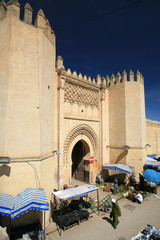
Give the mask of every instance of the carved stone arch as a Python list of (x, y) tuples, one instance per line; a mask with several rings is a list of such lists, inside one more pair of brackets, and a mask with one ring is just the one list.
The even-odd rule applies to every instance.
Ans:
[(99, 160), (99, 143), (98, 138), (96, 134), (92, 128), (85, 124), (81, 124), (74, 128), (67, 137), (64, 143), (63, 161), (64, 166), (69, 164), (69, 149), (72, 142), (76, 137), (80, 135), (84, 135), (88, 137), (92, 145), (93, 149), (93, 156), (95, 160)]

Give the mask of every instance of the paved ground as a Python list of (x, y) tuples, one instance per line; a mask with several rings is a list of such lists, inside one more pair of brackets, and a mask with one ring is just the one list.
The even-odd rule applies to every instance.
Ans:
[[(80, 226), (76, 225), (68, 229), (64, 233), (62, 230), (62, 236), (60, 237), (57, 229), (55, 223), (51, 222), (47, 228), (47, 234), (48, 240), (56, 240), (60, 239), (71, 240), (80, 240), (84, 239), (85, 240), (89, 239), (94, 240), (107, 240), (105, 239), (112, 240), (130, 240), (134, 236), (138, 234), (138, 232), (148, 224), (157, 227), (155, 228), (160, 228), (160, 200), (153, 195), (147, 198), (140, 204), (135, 203), (129, 200), (124, 198), (118, 201), (123, 215), (119, 218), (120, 222), (116, 229), (113, 228), (112, 223), (109, 217), (109, 214), (101, 212), (99, 216), (94, 213), (90, 215), (94, 217), (88, 219), (90, 220), (81, 222)], [(101, 199), (107, 194), (102, 191), (103, 190), (99, 190), (100, 198)], [(158, 189), (157, 195), (160, 196), (160, 186)], [(117, 199), (120, 196), (116, 196)], [(94, 197), (96, 198), (96, 194)]]

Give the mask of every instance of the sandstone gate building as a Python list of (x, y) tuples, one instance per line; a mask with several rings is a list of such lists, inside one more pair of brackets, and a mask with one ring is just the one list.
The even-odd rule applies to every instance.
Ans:
[[(94, 79), (65, 69), (62, 57), (56, 58), (56, 41), (54, 32), (41, 9), (37, 14), (34, 25), (32, 25), (32, 9), (29, 4), (25, 4), (23, 20), (20, 20), (20, 5), (18, 0), (11, 0), (7, 3), (3, 0), (0, 3), (0, 162), (9, 157), (10, 164), (0, 164), (0, 192), (15, 195), (30, 187), (44, 188), (49, 202), (53, 189), (62, 189), (64, 184), (70, 185), (72, 178), (91, 183), (95, 183), (95, 177), (104, 164), (115, 163), (123, 163), (132, 166), (137, 174), (143, 170), (143, 166), (146, 161), (147, 148), (146, 133), (146, 127), (144, 93), (144, 80), (142, 74), (138, 71), (134, 74), (131, 70), (128, 75), (125, 71), (102, 79), (99, 75)], [(94, 156), (94, 163), (89, 163), (89, 158)], [(159, 132), (160, 127), (157, 122), (156, 128)], [(123, 149), (123, 146), (129, 146), (131, 149)], [(60, 155), (56, 155), (56, 151), (60, 152)]]

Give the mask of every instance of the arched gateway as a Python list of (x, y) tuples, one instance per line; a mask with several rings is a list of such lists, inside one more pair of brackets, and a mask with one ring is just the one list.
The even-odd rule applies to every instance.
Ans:
[(99, 144), (98, 139), (96, 134), (93, 130), (92, 128), (85, 124), (81, 124), (83, 125), (79, 125), (72, 130), (66, 139), (64, 145), (63, 165), (66, 166), (70, 166), (70, 171), (71, 177), (72, 177), (80, 181), (90, 182), (90, 177), (91, 179), (90, 173), (91, 169), (89, 165), (89, 159), (92, 155), (94, 157), (95, 161), (99, 160)]

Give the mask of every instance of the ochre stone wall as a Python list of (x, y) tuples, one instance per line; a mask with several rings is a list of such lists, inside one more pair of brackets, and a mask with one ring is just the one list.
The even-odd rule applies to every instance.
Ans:
[(0, 113), (1, 111), (0, 119), (1, 117), (0, 128), (0, 152), (3, 157), (5, 154), (5, 132), (6, 132), (5, 128), (7, 111), (7, 97), (9, 72), (9, 57), (10, 51), (8, 46), (10, 45), (10, 38), (9, 40), (10, 32), (10, 28), (8, 24), (6, 17), (3, 21), (3, 25), (1, 20), (0, 23), (0, 47), (1, 45), (0, 52), (0, 70), (1, 68), (0, 75), (0, 87), (1, 91), (0, 98)]
[(149, 155), (153, 155), (155, 154), (160, 155), (160, 122), (149, 120), (147, 118), (146, 123), (146, 134), (147, 154)]

